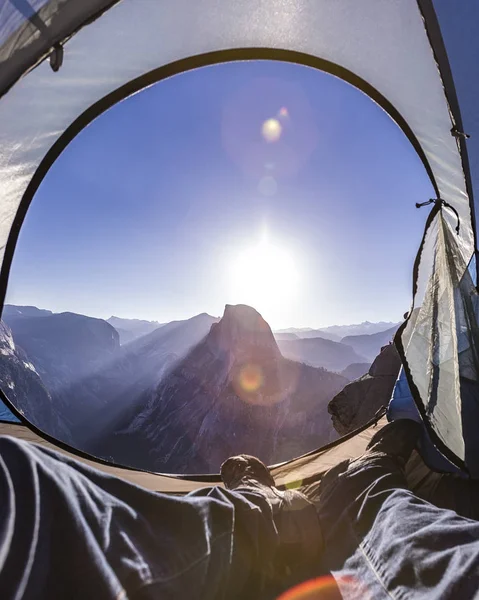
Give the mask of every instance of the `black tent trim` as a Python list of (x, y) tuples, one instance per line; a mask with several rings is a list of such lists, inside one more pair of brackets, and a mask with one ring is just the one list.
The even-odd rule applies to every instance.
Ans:
[[(469, 200), (471, 221), (475, 251), (478, 247), (473, 189), (465, 134), (460, 107), (450, 64), (434, 6), (432, 0), (417, 0), (419, 9), (422, 16), (427, 36), (440, 72), (441, 78), (453, 123), (452, 135), (455, 131), (461, 135), (455, 135), (459, 148), (465, 180), (465, 185)], [(476, 280), (479, 284), (479, 263), (476, 263)]]
[(120, 87), (98, 101), (81, 114), (64, 132), (49, 150), (33, 175), (20, 203), (8, 237), (4, 259), (0, 274), (0, 304), (3, 309), (11, 266), (19, 234), (29, 207), (37, 190), (53, 164), (73, 139), (96, 118), (122, 100), (164, 79), (198, 68), (228, 62), (254, 60), (268, 60), (288, 62), (310, 67), (326, 72), (341, 79), (357, 88), (368, 96), (385, 111), (404, 133), (416, 151), (425, 168), (437, 196), (440, 195), (430, 164), (418, 140), (404, 118), (382, 94), (367, 82), (347, 69), (335, 63), (306, 54), (288, 50), (264, 48), (244, 48), (238, 49), (222, 50), (198, 55), (170, 63), (149, 72)]

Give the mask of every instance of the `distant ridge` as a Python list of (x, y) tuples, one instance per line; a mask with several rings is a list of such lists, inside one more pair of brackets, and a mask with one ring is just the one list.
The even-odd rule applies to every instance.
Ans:
[(308, 364), (312, 366), (325, 368), (331, 371), (341, 371), (353, 363), (362, 363), (367, 362), (366, 358), (355, 351), (353, 347), (344, 343), (326, 339), (321, 337), (315, 337), (313, 338), (308, 338), (288, 340), (278, 340), (278, 344), (283, 355), (287, 358)]
[(361, 354), (371, 361), (380, 353), (382, 347), (392, 342), (394, 336), (399, 326), (395, 325), (389, 329), (372, 334), (364, 335), (352, 335), (342, 338), (341, 342), (353, 347), (355, 351)]
[(120, 336), (120, 342), (122, 345), (149, 333), (164, 325), (156, 321), (151, 321), (136, 319), (128, 319), (112, 316), (106, 321), (117, 330)]
[(5, 304), (3, 308), (2, 317), (4, 320), (8, 318), (17, 317), (15, 318), (24, 317), (40, 317), (49, 316), (53, 314), (53, 312), (49, 310), (44, 309), (40, 309), (34, 306), (20, 306)]
[(275, 334), (293, 334), (299, 338), (309, 338), (320, 337), (338, 342), (342, 341), (345, 336), (369, 335), (388, 330), (394, 327), (398, 327), (399, 323), (389, 322), (377, 322), (373, 323), (368, 321), (362, 323), (347, 325), (336, 325), (320, 328), (296, 328), (292, 327), (284, 329), (275, 330)]

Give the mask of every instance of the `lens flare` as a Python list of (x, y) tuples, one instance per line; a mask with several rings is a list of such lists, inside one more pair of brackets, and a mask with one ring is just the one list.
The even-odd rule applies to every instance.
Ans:
[(270, 118), (265, 121), (262, 126), (261, 132), (264, 139), (269, 143), (273, 143), (279, 140), (282, 132), (282, 125), (278, 120), (274, 118)]
[(303, 485), (303, 481), (301, 479), (293, 481), (289, 482), (288, 482), (284, 484), (286, 489), (291, 490), (295, 490), (299, 488)]
[(261, 368), (257, 365), (251, 364), (247, 364), (242, 367), (239, 373), (238, 377), (240, 386), (244, 391), (249, 393), (258, 391), (262, 387), (264, 379), (263, 374)]
[(366, 593), (366, 587), (350, 576), (339, 576), (335, 577), (328, 575), (321, 577), (306, 581), (288, 590), (279, 596), (276, 600), (340, 600), (344, 597), (340, 590), (351, 592), (351, 597), (357, 597), (366, 600), (371, 600), (370, 595)]
[[(317, 107), (313, 107), (303, 85), (298, 81), (293, 81), (280, 77), (254, 77), (231, 93), (223, 108), (221, 120), (221, 141), (228, 156), (243, 173), (259, 181), (266, 174), (273, 174), (265, 171), (265, 163), (274, 163), (274, 174), (278, 184), (291, 177), (295, 177), (309, 162), (318, 145), (320, 137)], [(258, 98), (273, 99), (267, 113), (258, 114)]]

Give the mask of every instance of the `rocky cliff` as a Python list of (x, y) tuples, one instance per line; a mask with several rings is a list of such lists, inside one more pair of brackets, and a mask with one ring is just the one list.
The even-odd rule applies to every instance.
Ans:
[(62, 313), (53, 315), (25, 316), (9, 318), (15, 344), (21, 347), (38, 374), (72, 433), (77, 423), (84, 415), (88, 415), (92, 409), (102, 402), (92, 378), (95, 373), (100, 372), (115, 358), (120, 350), (119, 336), (116, 330), (104, 320), (89, 317), (73, 313)]
[(340, 375), (285, 359), (280, 351), (269, 326), (255, 310), (244, 305), (227, 306), (220, 322), (212, 326), (209, 334), (179, 362), (157, 387), (145, 393), (141, 401), (142, 407), (122, 431), (113, 438), (113, 443), (102, 445), (102, 455), (113, 456), (117, 461), (159, 471), (192, 473), (217, 471), (222, 461), (230, 455), (243, 452), (254, 454), (269, 464), (291, 458), (325, 444), (336, 437), (327, 409), (328, 401), (348, 382)]
[(384, 347), (371, 366), (367, 374), (349, 384), (329, 402), (328, 410), (331, 416), (334, 427), (340, 435), (345, 435), (369, 421), (381, 407), (388, 404), (401, 366), (400, 358), (394, 345), (390, 344)]
[[(22, 364), (29, 365), (41, 383), (45, 395), (30, 401), (27, 388), (19, 386), (18, 405), (24, 405), (25, 415), (28, 419), (37, 421), (43, 410), (42, 405), (52, 402), (68, 427), (71, 434), (71, 443), (84, 449), (89, 438), (104, 434), (115, 426), (117, 420), (124, 417), (124, 413), (135, 410), (134, 400), (140, 397), (143, 392), (158, 384), (167, 371), (207, 334), (212, 324), (218, 319), (202, 314), (185, 321), (172, 322), (120, 348), (118, 332), (106, 321), (72, 313), (53, 314), (31, 307), (9, 307), (6, 316), (13, 330), (13, 339), (8, 328), (9, 341), (17, 348), (22, 347)], [(25, 391), (25, 398), (21, 398), (20, 390)], [(55, 436), (53, 429), (45, 432)], [(46, 404), (45, 415), (50, 410)]]
[(366, 362), (364, 363), (353, 363), (349, 365), (344, 369), (342, 370), (340, 374), (350, 381), (354, 381), (358, 379), (369, 372), (371, 364)]
[(119, 335), (113, 327), (103, 320), (72, 313), (61, 313), (46, 316), (15, 318), (9, 321), (15, 341), (26, 353), (51, 391), (57, 391), (74, 381), (89, 375), (105, 363), (119, 348)]
[[(25, 353), (14, 341), (10, 328), (4, 323), (0, 321), (0, 380), (3, 392), (15, 407), (21, 413), (34, 425), (45, 432), (65, 442), (70, 442), (70, 431), (62, 415), (59, 411), (50, 394), (44, 385), (35, 367)], [(2, 410), (5, 417), (8, 413)]]

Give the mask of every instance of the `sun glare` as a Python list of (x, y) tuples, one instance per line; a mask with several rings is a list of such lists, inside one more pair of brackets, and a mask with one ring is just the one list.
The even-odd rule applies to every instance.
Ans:
[(232, 283), (232, 290), (235, 302), (247, 304), (259, 311), (268, 320), (280, 319), (283, 311), (289, 303), (297, 290), (298, 282), (298, 269), (292, 254), (287, 248), (274, 244), (267, 240), (263, 240), (256, 244), (243, 249), (232, 261), (230, 275)]
[(264, 138), (268, 143), (272, 143), (278, 141), (280, 137), (282, 132), (282, 128), (281, 124), (278, 120), (274, 118), (270, 118), (265, 121), (262, 126), (262, 134)]

